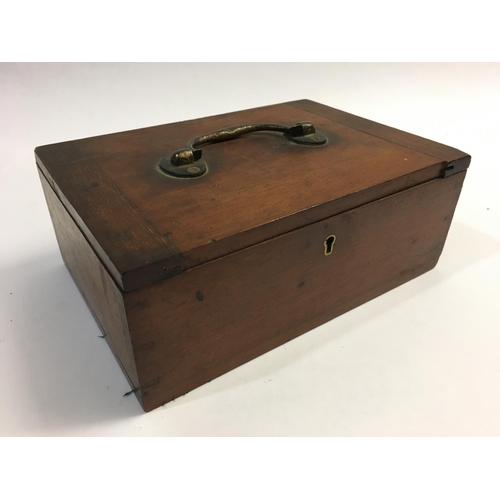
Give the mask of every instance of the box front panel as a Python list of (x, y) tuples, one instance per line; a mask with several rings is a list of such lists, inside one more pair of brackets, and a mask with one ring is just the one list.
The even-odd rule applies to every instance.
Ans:
[(465, 175), (464, 171), (445, 179), (438, 179), (308, 226), (193, 269), (151, 286), (125, 294), (125, 304), (142, 392), (144, 408), (150, 410), (175, 398), (331, 319), (431, 269), (436, 265), (442, 250)]

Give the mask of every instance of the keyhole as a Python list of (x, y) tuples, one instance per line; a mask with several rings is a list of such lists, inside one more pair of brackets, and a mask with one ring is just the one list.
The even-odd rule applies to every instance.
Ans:
[(334, 235), (330, 235), (325, 239), (324, 244), (324, 252), (325, 256), (329, 255), (333, 252), (333, 248), (336, 240), (336, 236)]

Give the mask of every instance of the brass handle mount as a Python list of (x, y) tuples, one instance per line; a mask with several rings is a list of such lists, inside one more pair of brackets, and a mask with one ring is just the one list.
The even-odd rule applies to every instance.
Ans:
[(263, 131), (278, 132), (283, 134), (286, 138), (295, 143), (307, 146), (320, 146), (326, 144), (327, 140), (326, 136), (321, 132), (316, 130), (313, 124), (309, 122), (301, 122), (292, 126), (288, 126), (273, 124), (250, 124), (227, 128), (209, 133), (191, 140), (187, 143), (185, 148), (176, 151), (169, 157), (161, 158), (159, 166), (164, 172), (175, 177), (186, 178), (192, 178), (199, 177), (206, 173), (207, 169), (207, 164), (202, 158), (202, 150), (198, 148), (203, 145), (231, 140), (250, 133)]

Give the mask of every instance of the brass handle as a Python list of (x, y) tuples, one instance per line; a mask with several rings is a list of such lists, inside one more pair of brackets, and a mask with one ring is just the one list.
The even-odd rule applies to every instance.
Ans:
[(286, 126), (274, 124), (251, 124), (227, 128), (209, 133), (191, 140), (186, 144), (186, 148), (175, 151), (170, 157), (164, 157), (160, 162), (161, 169), (171, 175), (178, 177), (198, 177), (202, 175), (206, 172), (207, 168), (206, 162), (202, 161), (202, 149), (196, 149), (203, 145), (231, 140), (244, 135), (254, 132), (264, 131), (279, 132), (283, 134), (290, 140), (301, 145), (318, 146), (325, 144), (327, 140), (326, 136), (322, 133), (316, 130), (312, 123), (308, 122), (300, 122), (293, 126)]

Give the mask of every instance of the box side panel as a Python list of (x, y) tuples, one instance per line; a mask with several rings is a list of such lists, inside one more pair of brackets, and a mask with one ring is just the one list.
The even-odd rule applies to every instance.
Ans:
[[(97, 165), (92, 158), (77, 160), (68, 164), (64, 163), (49, 163), (54, 159), (50, 154), (51, 146), (35, 149), (38, 168), (96, 253), (117, 284), (125, 291), (166, 278), (171, 274), (180, 272), (180, 256), (178, 250), (169, 238), (159, 233), (151, 223), (136, 206), (131, 203)], [(46, 157), (43, 162), (39, 156)]]
[(106, 339), (129, 381), (134, 388), (139, 385), (134, 358), (127, 325), (122, 294), (70, 216), (41, 172), (39, 172), (44, 192), (63, 259), (75, 282), (103, 332)]
[[(143, 402), (145, 410), (151, 410), (337, 316), (433, 268), (436, 264), (442, 251), (465, 175), (464, 171), (444, 179), (438, 179), (338, 215), (190, 270), (157, 284), (124, 295), (133, 343), (137, 346), (136, 358), (139, 377), (147, 383), (143, 390)], [(335, 234), (336, 240), (330, 255), (325, 256), (325, 239)]]

